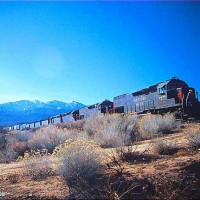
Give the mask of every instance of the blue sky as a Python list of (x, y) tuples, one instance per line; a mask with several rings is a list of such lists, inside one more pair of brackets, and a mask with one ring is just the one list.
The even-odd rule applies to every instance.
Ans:
[(107, 99), (112, 100), (114, 96), (135, 91), (162, 81), (167, 80), (173, 76), (178, 76), (200, 92), (200, 6), (200, 2), (0, 2), (0, 103), (23, 99), (47, 101), (56, 99), (66, 102), (74, 100), (89, 105)]

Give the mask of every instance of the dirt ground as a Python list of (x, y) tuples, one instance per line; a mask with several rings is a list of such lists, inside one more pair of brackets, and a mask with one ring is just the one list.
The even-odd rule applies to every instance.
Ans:
[[(165, 174), (179, 174), (183, 172), (186, 174), (192, 174), (195, 176), (199, 176), (196, 169), (192, 171), (193, 163), (200, 163), (200, 151), (194, 151), (188, 148), (189, 146), (188, 135), (191, 129), (195, 127), (200, 127), (200, 124), (195, 124), (192, 123), (183, 125), (185, 126), (178, 131), (164, 136), (162, 139), (168, 142), (173, 142), (177, 144), (181, 149), (176, 153), (172, 155), (160, 156), (159, 159), (156, 159), (150, 162), (137, 163), (124, 162), (122, 164), (124, 168), (124, 173), (127, 174), (127, 177), (136, 177), (142, 179), (153, 177), (157, 177), (161, 176)], [(54, 175), (50, 176), (46, 179), (41, 181), (33, 180), (27, 175), (24, 175), (23, 170), (23, 162), (14, 162), (7, 164), (0, 164), (0, 199), (64, 199), (67, 195), (69, 191), (64, 181), (61, 177)], [(138, 142), (137, 150), (141, 152), (145, 150), (150, 153), (152, 153), (152, 148), (154, 143), (161, 138), (160, 138)], [(8, 178), (9, 175), (15, 173), (18, 175), (19, 179), (18, 179), (17, 183), (11, 183)]]

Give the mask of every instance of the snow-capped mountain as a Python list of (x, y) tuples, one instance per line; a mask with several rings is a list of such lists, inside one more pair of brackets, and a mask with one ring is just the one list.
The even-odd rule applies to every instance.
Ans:
[(84, 104), (77, 102), (73, 101), (69, 103), (62, 102), (56, 100), (45, 103), (38, 100), (33, 101), (25, 100), (19, 100), (21, 101), (12, 102), (1, 104), (0, 105), (0, 126), (6, 126), (15, 124), (20, 123), (30, 122), (48, 118), (49, 117), (64, 113), (69, 112), (73, 110), (79, 109), (85, 106)]

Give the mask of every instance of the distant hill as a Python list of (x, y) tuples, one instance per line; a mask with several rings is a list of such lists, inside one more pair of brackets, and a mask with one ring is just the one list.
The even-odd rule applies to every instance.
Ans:
[(43, 119), (47, 119), (49, 117), (60, 114), (72, 111), (73, 110), (79, 109), (85, 106), (84, 104), (78, 102), (72, 101), (71, 103), (67, 103), (55, 100), (54, 101), (50, 101), (46, 103), (37, 100), (33, 101), (26, 100), (22, 100), (20, 101), (12, 102), (1, 104), (0, 105), (0, 126), (6, 126), (13, 125), (19, 123), (31, 122)]

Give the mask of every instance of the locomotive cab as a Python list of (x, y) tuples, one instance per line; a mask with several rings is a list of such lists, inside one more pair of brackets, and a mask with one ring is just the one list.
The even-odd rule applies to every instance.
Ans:
[(198, 117), (199, 107), (198, 95), (197, 94), (199, 93), (196, 93), (194, 88), (189, 88), (188, 91), (187, 95), (185, 99), (185, 104), (186, 106), (185, 111), (189, 117), (191, 116)]
[(175, 102), (175, 105), (180, 109), (178, 110), (182, 112), (183, 117), (188, 117), (195, 116), (197, 115), (197, 111), (198, 99), (194, 88), (190, 88), (185, 82), (175, 77), (173, 77), (167, 84), (167, 97), (168, 99), (172, 99), (173, 98)]

